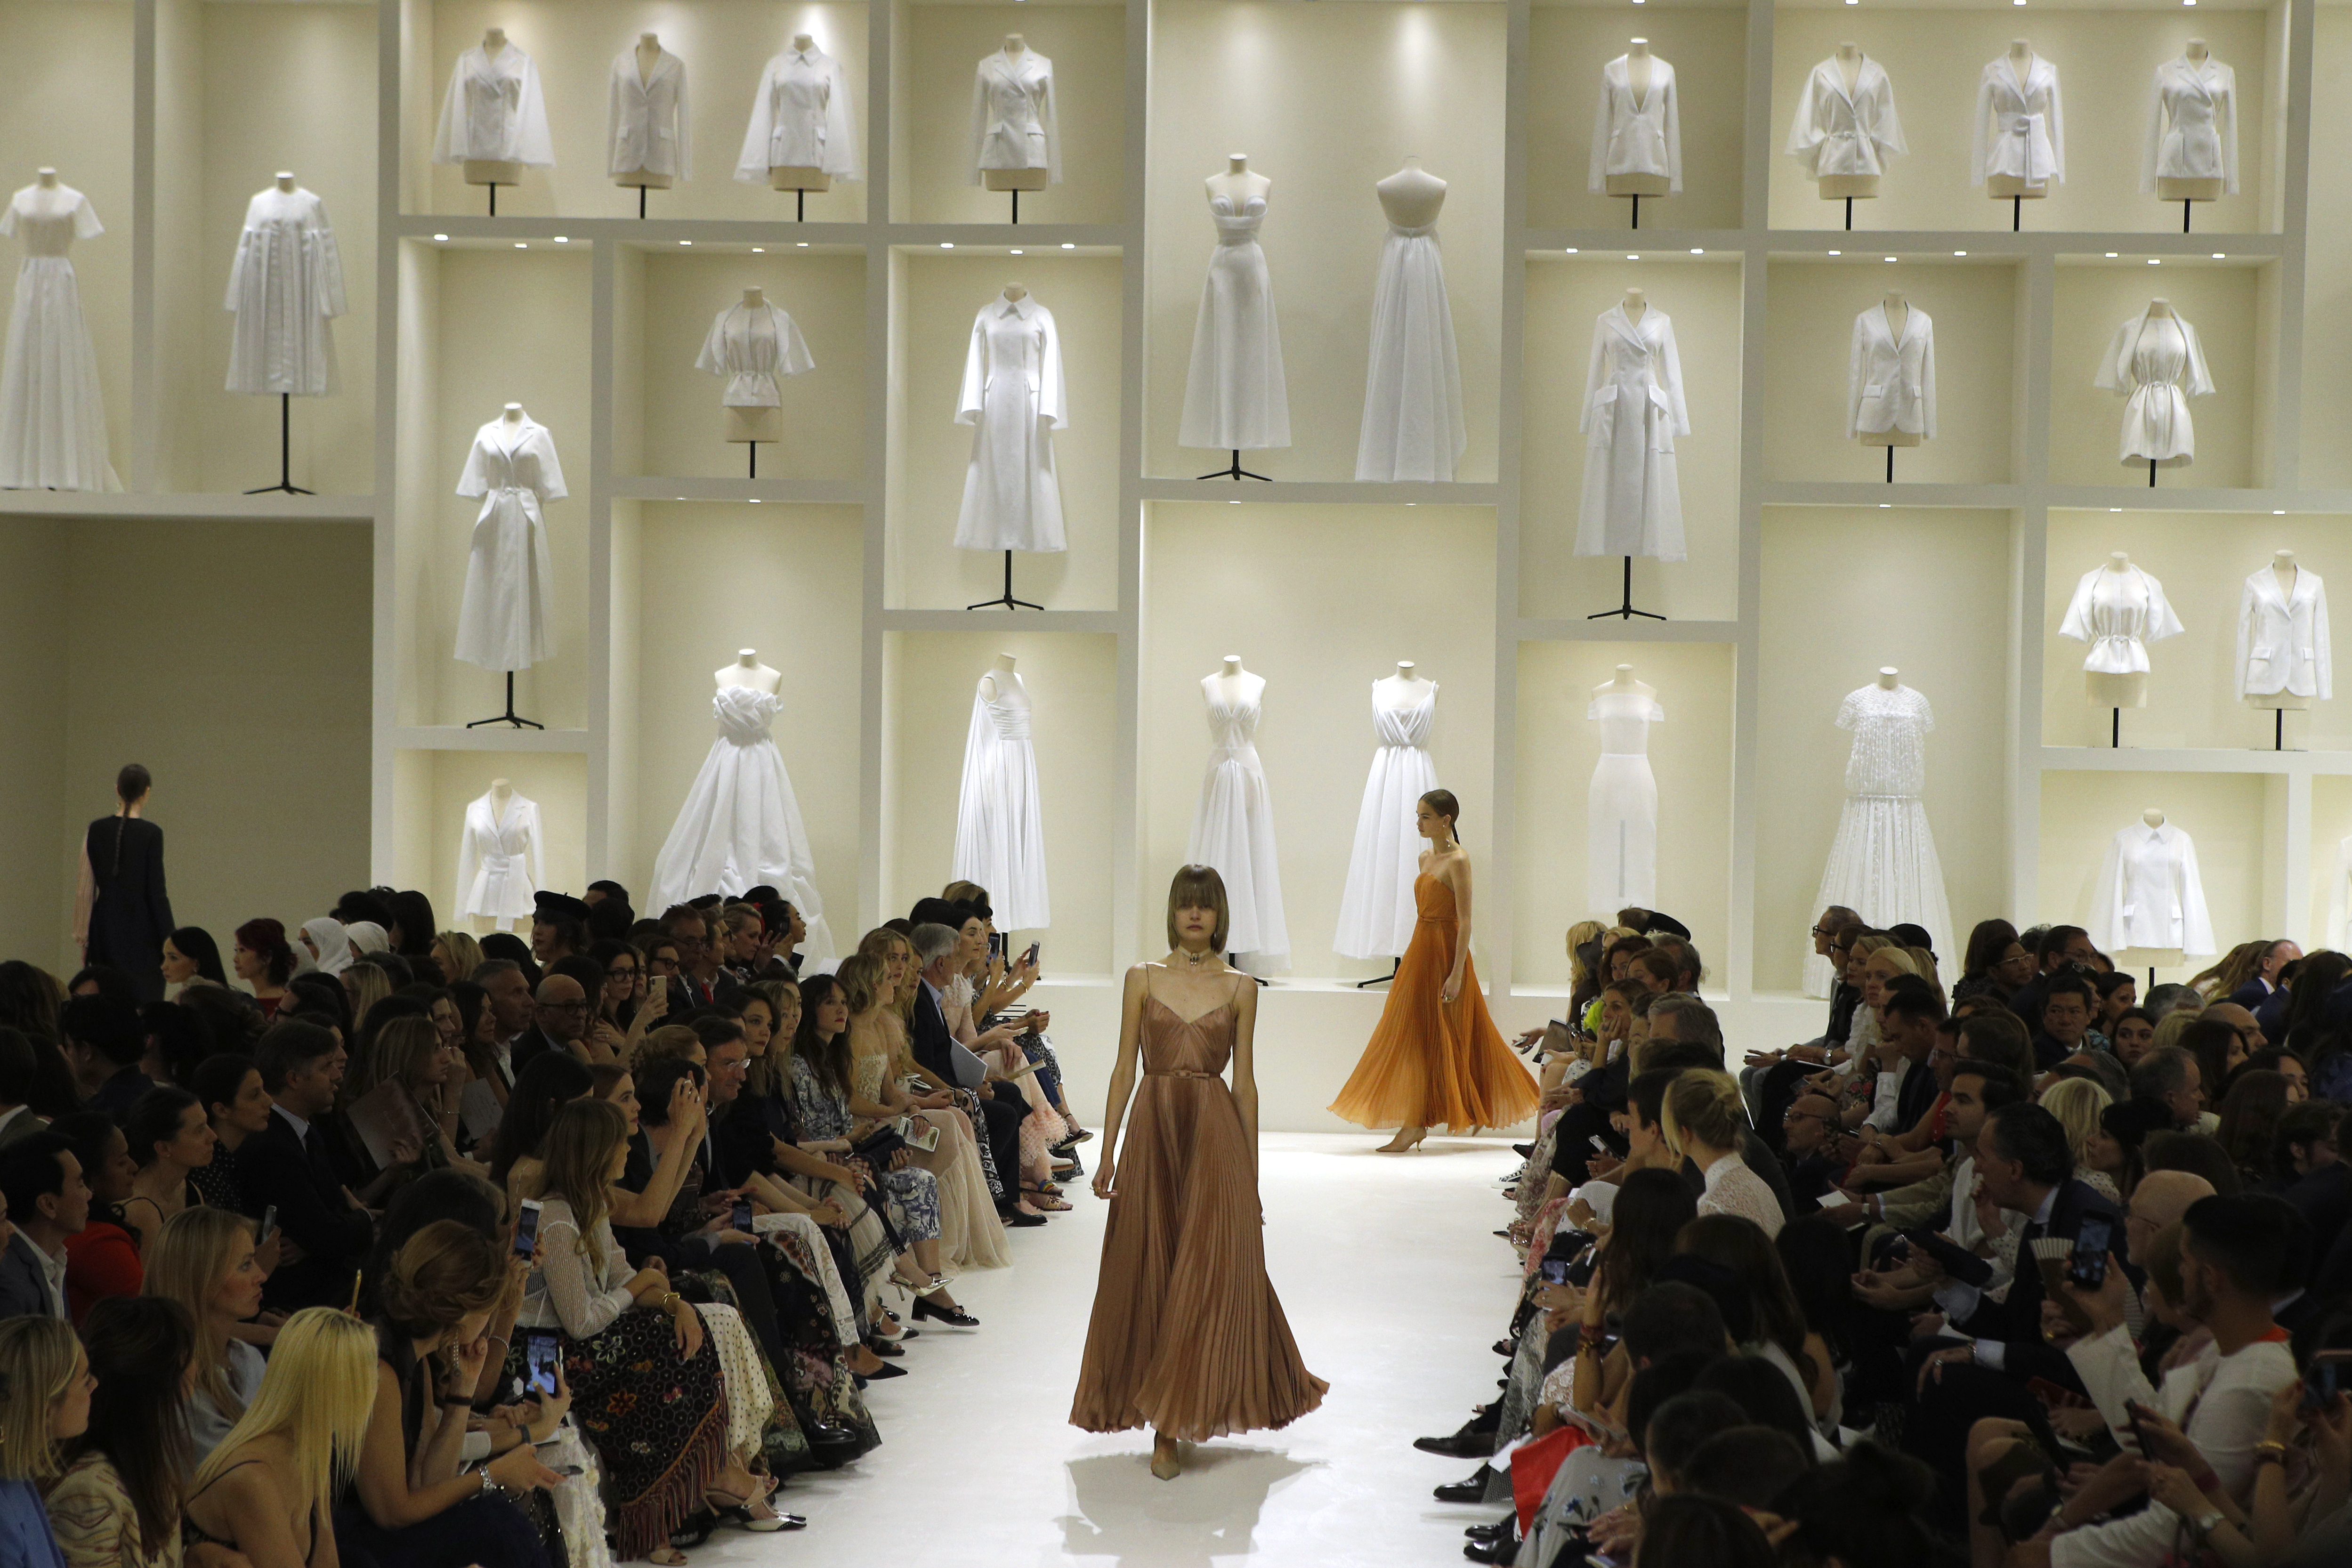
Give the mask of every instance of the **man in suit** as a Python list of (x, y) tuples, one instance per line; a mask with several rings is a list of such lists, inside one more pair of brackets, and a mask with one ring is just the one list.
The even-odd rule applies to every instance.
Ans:
[(2281, 976), (2286, 967), (2303, 955), (2301, 948), (2290, 939), (2280, 939), (2270, 943), (2258, 962), (2255, 973), (2223, 1000), (2253, 1013), (2259, 1011), (2271, 997), (2281, 990)]
[(136, 1005), (97, 994), (69, 998), (61, 1013), (61, 1027), (66, 1039), (66, 1055), (88, 1109), (103, 1112), (120, 1124), (137, 1100), (155, 1085), (139, 1068), (146, 1049), (146, 1033)]
[(494, 1018), (494, 1036), (498, 1042), (496, 1060), (509, 1089), (521, 1063), (515, 1059), (515, 1046), (532, 1026), (534, 1016), (534, 997), (520, 963), (511, 959), (489, 959), (478, 965), (469, 978), (485, 989)]
[[(910, 937), (922, 979), (909, 1029), (909, 1050), (937, 1094), (957, 1088), (951, 1034), (943, 1017), (943, 991), (952, 975), (961, 933), (936, 922), (918, 925)], [(976, 1089), (999, 1177), (1011, 1188), (998, 1198), (998, 1211), (1008, 1226), (1026, 1227), (1045, 1224), (1044, 1216), (1023, 1212), (1019, 1206), (1019, 1129), (1028, 1111), (1016, 1086), (1001, 1082), (982, 1082)]]
[(510, 1060), (519, 1074), (536, 1058), (550, 1050), (561, 1050), (585, 1062), (588, 1055), (582, 1042), (586, 1035), (591, 1004), (580, 982), (564, 973), (549, 973), (540, 984), (534, 1004), (534, 1023), (510, 1044)]
[(0, 1317), (47, 1316), (64, 1320), (68, 1316), (65, 1295), (66, 1242), (87, 1226), (91, 1194), (68, 1139), (46, 1131), (21, 1141), (0, 1158), (0, 1193), (14, 1227), (0, 1258)]
[(28, 1102), (36, 1091), (40, 1065), (30, 1038), (18, 1030), (0, 1026), (0, 1151), (48, 1127), (47, 1121), (34, 1112)]
[(1874, 1108), (1865, 1122), (1884, 1134), (1898, 1136), (1910, 1131), (1933, 1106), (1940, 1089), (1929, 1061), (1945, 1013), (1943, 1003), (1925, 983), (1909, 976), (1900, 976), (1901, 984), (1892, 986), (1882, 1010), (1883, 1040), (1901, 1060), (1898, 1083), (1890, 1099)]
[(669, 979), (669, 1018), (674, 1020), (697, 1008), (730, 1002), (739, 989), (732, 976), (724, 973), (713, 934), (713, 921), (693, 905), (676, 905), (659, 917), (663, 933), (678, 951), (678, 972)]
[(2096, 951), (2084, 928), (2055, 924), (2044, 931), (2036, 947), (2038, 973), (2008, 998), (2007, 1005), (2032, 1030), (2039, 1026), (2049, 978), (2060, 973), (2089, 973)]
[(373, 1219), (341, 1183), (328, 1152), (326, 1130), (315, 1124), (332, 1110), (345, 1071), (346, 1053), (331, 1030), (299, 1020), (278, 1024), (263, 1036), (256, 1050), (256, 1066), (274, 1103), (267, 1129), (247, 1137), (236, 1153), (249, 1215), (276, 1206), (281, 1229), (300, 1255), (282, 1264), (265, 1284), (264, 1300), (268, 1308), (289, 1312), (309, 1306), (349, 1306), (355, 1273), (373, 1241)]

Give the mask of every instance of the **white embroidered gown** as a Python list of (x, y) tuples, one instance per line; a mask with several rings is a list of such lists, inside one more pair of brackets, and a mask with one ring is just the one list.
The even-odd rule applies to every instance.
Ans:
[(1051, 923), (1030, 699), (1018, 674), (992, 668), (976, 690), (967, 738), (950, 876), (987, 889), (996, 927), (1004, 931), (1042, 929)]
[(0, 488), (116, 491), (122, 489), (109, 460), (107, 429), (99, 371), (68, 253), (75, 238), (92, 238), (104, 232), (86, 195), (67, 185), (46, 190), (36, 185), (17, 191), (0, 216), (0, 235), (21, 235), (26, 254), (18, 274), (5, 361), (0, 361)]
[(1655, 902), (1658, 803), (1656, 782), (1648, 758), (1649, 725), (1664, 721), (1664, 710), (1652, 694), (1637, 689), (1603, 689), (1593, 694), (1586, 717), (1600, 726), (1602, 750), (1588, 789), (1588, 905), (1595, 910), (1612, 910), (1630, 906), (1651, 908)]
[(1257, 237), (1267, 206), (1264, 195), (1248, 197), (1237, 211), (1230, 197), (1219, 194), (1209, 200), (1219, 239), (1203, 282), (1178, 442), (1187, 447), (1219, 449), (1268, 449), (1290, 446), (1286, 384), (1277, 322), (1267, 265)]
[[(1906, 685), (1890, 691), (1873, 683), (1847, 695), (1834, 721), (1854, 735), (1845, 775), (1847, 795), (1814, 906), (1845, 905), (1878, 930), (1906, 922), (1918, 924), (1948, 950), (1955, 939), (1939, 862), (1921, 797), (1926, 775), (1926, 734), (1935, 727), (1927, 699)], [(1805, 973), (1807, 994), (1827, 996), (1831, 979), (1828, 960), (1811, 954), (1809, 942)]]
[(1426, 846), (1415, 828), (1415, 807), (1420, 796), (1439, 786), (1427, 745), (1433, 724), (1437, 689), (1432, 682), (1414, 706), (1398, 710), (1381, 703), (1376, 681), (1373, 717), (1378, 747), (1371, 762), (1362, 798), (1334, 942), (1335, 951), (1347, 957), (1363, 959), (1402, 955), (1419, 917), (1413, 894), (1420, 853)]
[(1223, 880), (1229, 907), (1228, 953), (1253, 954), (1276, 963), (1289, 952), (1268, 787), (1254, 740), (1262, 712), (1264, 680), (1244, 676), (1250, 685), (1229, 700), (1220, 694), (1223, 678), (1212, 675), (1202, 680), (1213, 746), (1188, 845), (1187, 862), (1214, 868)]

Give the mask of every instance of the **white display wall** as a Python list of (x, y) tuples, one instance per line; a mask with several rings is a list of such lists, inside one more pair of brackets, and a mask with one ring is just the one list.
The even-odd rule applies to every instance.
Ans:
[[(1927, 796), (1956, 918), (2077, 919), (2107, 836), (2153, 804), (2196, 835), (2221, 932), (2324, 935), (2338, 841), (2352, 834), (2352, 722), (2328, 702), (2273, 730), (2230, 694), (2238, 584), (2281, 546), (2344, 587), (2352, 536), (2352, 171), (2312, 153), (2310, 108), (2352, 96), (2352, 16), (2284, 4), (1648, 5), (1227, 3), (765, 5), (753, 0), (424, 0), (256, 5), (187, 0), (11, 0), (0, 142), (91, 195), (109, 232), (76, 248), (124, 495), (2, 492), (11, 645), (85, 647), (68, 626), (168, 624), (173, 573), (73, 574), (75, 530), (140, 519), (214, 561), (252, 521), (322, 527), (371, 564), (373, 626), (305, 673), (373, 671), (372, 874), (452, 898), (458, 814), (499, 775), (541, 802), (551, 882), (611, 876), (639, 889), (709, 738), (709, 672), (749, 646), (788, 677), (779, 737), (805, 811), (832, 925), (853, 934), (944, 882), (972, 684), (995, 653), (1014, 652), (1034, 698), (1055, 923), (1042, 932), (1058, 1042), (1087, 1084), (1108, 1057), (1119, 971), (1160, 948), (1160, 889), (1184, 850), (1208, 747), (1197, 680), (1230, 652), (1269, 679), (1263, 733), (1294, 952), (1265, 998), (1260, 1061), (1267, 1125), (1314, 1128), (1381, 1005), (1328, 945), (1370, 739), (1369, 682), (1408, 658), (1442, 686), (1433, 753), (1477, 862), (1477, 962), (1507, 1029), (1540, 1022), (1568, 981), (1559, 934), (1584, 909), (1583, 805), (1596, 746), (1581, 696), (1622, 662), (1659, 689), (1660, 903), (1693, 926), (1733, 1028), (1764, 1044), (1812, 1029), (1796, 962), (1843, 789), (1837, 700), (1891, 663), (1935, 705)], [(963, 609), (1002, 591), (1003, 558), (951, 546), (971, 432), (952, 413), (973, 311), (1016, 279), (1057, 316), (1073, 396), (1057, 450), (1070, 550), (1015, 559), (1014, 591), (1045, 612)], [(1689, 560), (1633, 563), (1633, 601), (1669, 620), (1587, 619), (1619, 601), (1621, 562), (1573, 555), (1591, 322), (1632, 285), (1676, 322), (1693, 431), (1678, 443)], [(1451, 184), (1439, 229), (1461, 355), (1469, 444), (1454, 485), (1351, 482), (1383, 218), (1370, 186), (1412, 154)], [(292, 407), (292, 496), (235, 493), (276, 479), (276, 408), (219, 391), (229, 320), (218, 305), (242, 203), (282, 167), (325, 198), (347, 268), (340, 394)], [(1295, 445), (1244, 459), (1276, 483), (1195, 480), (1223, 459), (1174, 440), (1211, 226), (1200, 182), (1238, 151), (1275, 181), (1263, 237), (1282, 322)], [(572, 492), (549, 507), (556, 651), (515, 687), (541, 731), (463, 728), (503, 705), (503, 680), (449, 657), (475, 504), (452, 494), (472, 430), (512, 400), (552, 430)], [(801, 30), (845, 65), (866, 175), (806, 201), (731, 178), (759, 72)], [(1851, 38), (1892, 72), (1909, 148), (1847, 229), (1781, 149), (1804, 71)], [(52, 928), (103, 748), (47, 678), (15, 668), (3, 687), (17, 746), (0, 795), (59, 825), (5, 915), (7, 931)], [(428, 154), (453, 61), (493, 24), (538, 64), (558, 162), (488, 198)], [(2198, 460), (2157, 478), (2116, 460), (2122, 401), (2091, 384), (2110, 334), (2158, 296), (2198, 325), (2218, 390), (2193, 402)], [(2241, 192), (2182, 215), (2137, 189), (2150, 73), (2195, 36), (2237, 71)], [(2121, 750), (2081, 696), (2081, 646), (2054, 636), (2072, 583), (2118, 548), (2163, 579), (2188, 632), (2154, 648), (2148, 707), (2124, 714)], [(2020, 217), (1968, 183), (1968, 121), (1980, 68), (2020, 36), (2060, 67), (2068, 179)], [(1012, 205), (963, 168), (973, 63), (1012, 30), (1056, 63), (1065, 181)], [(1939, 435), (1894, 458), (1844, 438), (1845, 355), (1853, 317), (1893, 286), (1937, 322)], [(1641, 208), (1586, 190), (1595, 83), (1634, 35), (1676, 67), (1685, 190)], [(695, 357), (712, 315), (755, 282), (800, 322), (818, 368), (783, 384), (785, 439), (747, 462)], [(605, 87), (613, 58), (649, 29), (688, 65), (695, 177), (646, 202), (604, 177)], [(311, 647), (329, 614), (269, 571), (218, 608), (257, 660)], [(357, 873), (306, 845), (274, 873), (323, 900)], [(257, 886), (199, 857), (190, 892), (247, 899)], [(254, 674), (219, 649), (184, 704)]]

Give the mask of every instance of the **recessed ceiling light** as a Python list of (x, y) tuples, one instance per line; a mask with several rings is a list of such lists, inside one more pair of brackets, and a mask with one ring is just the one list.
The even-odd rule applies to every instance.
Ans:
[(1891, 509), (1892, 503), (1878, 503), (1879, 508), (1882, 510)]
[(2124, 509), (2117, 507), (2112, 507), (2107, 510), (2112, 513), (2120, 513)]
[(1691, 247), (1690, 254), (1695, 255), (1705, 255), (1704, 247)]
[(1641, 258), (1640, 255), (1629, 253), (1625, 259), (1631, 262), (1638, 262)]
[(2147, 264), (2150, 266), (2161, 266), (2161, 258), (2147, 258)]
[(753, 247), (750, 248), (751, 254), (764, 254), (764, 247)]
[(1891, 263), (1897, 261), (1897, 258), (1893, 256), (1884, 258), (1885, 262)]
[(434, 240), (437, 242), (446, 242), (449, 237), (446, 234), (436, 234), (433, 236)]
[(795, 242), (796, 247), (800, 247), (804, 248), (809, 247), (810, 242), (801, 241), (803, 242)]
[(694, 243), (689, 239), (682, 239), (677, 242), (681, 247), (689, 247)]
[(1076, 247), (1075, 242), (1062, 242), (1061, 248), (1066, 250), (1074, 250)]
[(527, 249), (529, 246), (524, 242), (515, 242), (514, 247), (520, 249)]
[(748, 498), (750, 504), (761, 504), (762, 498), (755, 497)]
[(2107, 252), (2103, 255), (2107, 258), (2116, 258), (2119, 253), (2114, 252)]
[(1830, 249), (1825, 253), (1831, 257), (1837, 257), (1842, 256), (1842, 251), (1838, 249)]
[(563, 244), (568, 243), (568, 237), (563, 235), (557, 235), (552, 237), (552, 242), (558, 244)]
[(954, 242), (940, 242), (940, 248), (954, 248)]
[(1570, 247), (1565, 248), (1565, 254), (1572, 255), (1579, 254), (1579, 247)]
[(1010, 255), (1017, 256), (1024, 254), (1024, 250), (1018, 247), (1013, 247), (1009, 252)]
[(2226, 259), (2226, 253), (2211, 253), (2210, 258), (2218, 260)]
[(1955, 250), (1952, 254), (1956, 257), (1965, 257), (1969, 253), (1965, 250)]
[(2272, 515), (2283, 516), (2286, 514), (2284, 509), (2274, 509)]

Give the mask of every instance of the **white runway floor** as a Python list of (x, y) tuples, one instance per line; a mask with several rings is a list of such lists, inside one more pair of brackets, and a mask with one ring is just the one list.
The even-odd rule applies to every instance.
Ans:
[(1492, 1232), (1512, 1215), (1492, 1181), (1515, 1163), (1504, 1141), (1433, 1138), (1414, 1155), (1372, 1155), (1379, 1137), (1282, 1134), (1263, 1140), (1262, 1181), (1270, 1270), (1308, 1368), (1333, 1386), (1320, 1408), (1290, 1426), (1201, 1445), (1181, 1479), (1163, 1484), (1148, 1474), (1145, 1434), (1087, 1435), (1066, 1424), (1097, 1271), (1103, 1206), (1088, 1194), (1045, 1228), (1015, 1232), (1013, 1268), (962, 1276), (953, 1292), (983, 1323), (976, 1331), (925, 1328), (902, 1362), (913, 1373), (867, 1391), (885, 1443), (845, 1472), (793, 1477), (777, 1503), (811, 1520), (806, 1531), (759, 1537), (727, 1530), (689, 1556), (694, 1565), (792, 1563), (848, 1568), (1087, 1564), (1087, 1568), (1193, 1568), (1245, 1563), (1318, 1565), (1461, 1563), (1462, 1528), (1499, 1517), (1502, 1509), (1437, 1504), (1430, 1488), (1468, 1475), (1475, 1463), (1424, 1455), (1410, 1447), (1415, 1436), (1454, 1430), (1474, 1402), (1492, 1397), (1502, 1363), (1488, 1347), (1506, 1329), (1516, 1289), (1512, 1253)]

